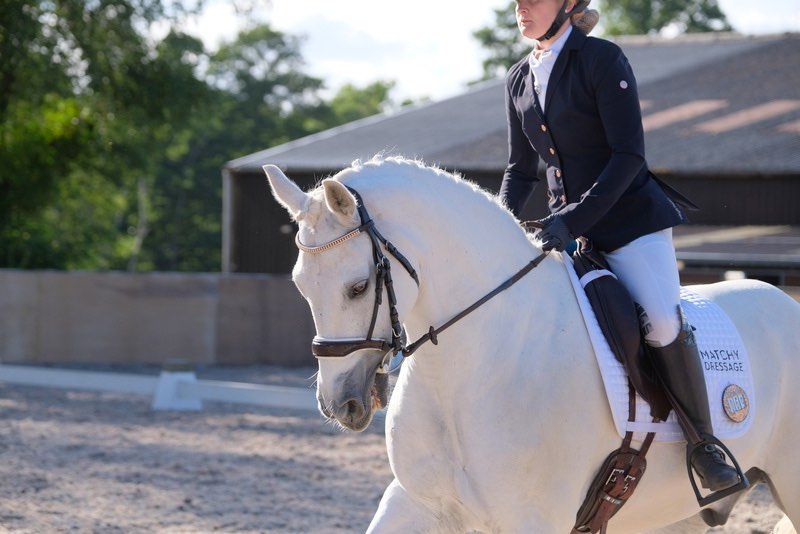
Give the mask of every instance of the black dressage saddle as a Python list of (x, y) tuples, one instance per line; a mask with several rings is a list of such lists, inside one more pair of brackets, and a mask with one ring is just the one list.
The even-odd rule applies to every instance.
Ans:
[(593, 247), (590, 241), (584, 238), (578, 238), (578, 248), (572, 257), (576, 273), (581, 282), (602, 331), (616, 358), (625, 367), (631, 383), (636, 391), (649, 403), (651, 416), (661, 421), (666, 419), (672, 407), (657, 376), (642, 338), (636, 305), (629, 293), (619, 280), (615, 277), (602, 254)]

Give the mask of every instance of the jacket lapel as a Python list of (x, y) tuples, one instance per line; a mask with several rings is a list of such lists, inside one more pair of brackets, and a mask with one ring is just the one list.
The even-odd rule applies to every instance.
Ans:
[(555, 91), (562, 77), (569, 59), (572, 50), (579, 50), (583, 45), (587, 37), (583, 32), (573, 27), (571, 32), (563, 48), (557, 58), (549, 78), (547, 90), (545, 97), (545, 108), (550, 110), (550, 102)]
[(523, 67), (524, 89), (522, 98), (523, 102), (530, 103), (540, 120), (543, 124), (545, 121), (544, 116), (537, 96), (534, 90), (534, 78), (527, 61)]

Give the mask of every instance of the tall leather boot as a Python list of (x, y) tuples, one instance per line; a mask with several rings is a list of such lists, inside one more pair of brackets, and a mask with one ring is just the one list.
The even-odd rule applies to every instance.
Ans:
[[(702, 364), (694, 335), (690, 325), (686, 322), (682, 312), (679, 308), (682, 327), (676, 340), (664, 347), (651, 347), (654, 366), (664, 384), (684, 410), (700, 435), (706, 434), (713, 437), (713, 431)], [(732, 487), (740, 482), (737, 470), (726, 463), (724, 453), (717, 447), (709, 442), (694, 453), (691, 464), (701, 481), (702, 486), (714, 492)], [(683, 427), (684, 434), (688, 440), (687, 448), (692, 446), (691, 434)]]

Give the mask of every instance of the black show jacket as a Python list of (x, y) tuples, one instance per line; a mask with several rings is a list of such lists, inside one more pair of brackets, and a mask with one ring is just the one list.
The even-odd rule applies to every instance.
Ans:
[(686, 222), (684, 207), (693, 205), (659, 180), (650, 172), (646, 163), (640, 105), (635, 78), (626, 57), (618, 46), (610, 41), (588, 37), (574, 27), (556, 61), (548, 82), (544, 113), (535, 95), (534, 82), (527, 56), (512, 67), (506, 76), (506, 98), (509, 150), (509, 162), (503, 177), (500, 194), (517, 217), (536, 186), (539, 157), (545, 164), (550, 212), (560, 214), (574, 236), (588, 236), (601, 251), (612, 251), (641, 236)]

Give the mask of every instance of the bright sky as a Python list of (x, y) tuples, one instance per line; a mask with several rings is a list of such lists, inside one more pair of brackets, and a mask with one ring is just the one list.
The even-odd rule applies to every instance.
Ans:
[[(437, 101), (463, 92), (468, 82), (481, 76), (481, 62), (485, 57), (472, 34), (475, 30), (494, 22), (493, 10), (506, 6), (507, 0), (463, 0), (455, 3), (438, 0), (405, 0), (401, 2), (386, 2), (378, 0), (268, 0), (256, 0), (262, 7), (255, 12), (257, 17), (283, 32), (304, 37), (301, 52), (307, 63), (307, 73), (323, 79), (333, 92), (346, 82), (363, 86), (380, 79), (397, 81), (393, 99), (429, 97)], [(800, 32), (800, 0), (771, 0), (768, 10), (763, 3), (750, 0), (717, 0), (735, 31), (746, 34), (776, 33), (789, 31)], [(221, 39), (232, 40), (239, 26), (230, 0), (208, 0), (206, 11), (190, 31), (202, 37), (212, 49)]]

